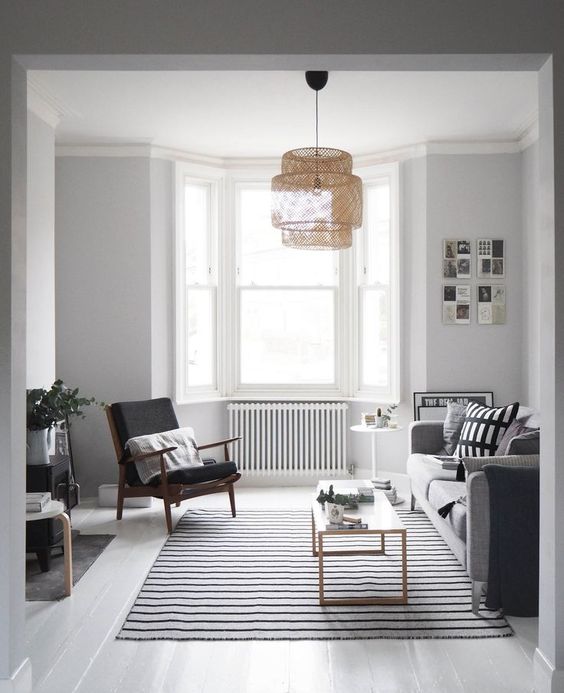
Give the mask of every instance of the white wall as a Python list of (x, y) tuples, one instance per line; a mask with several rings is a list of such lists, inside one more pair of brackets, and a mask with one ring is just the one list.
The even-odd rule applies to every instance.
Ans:
[[(427, 354), (427, 385), (429, 390), (494, 391), (494, 402), (499, 405), (522, 399), (522, 352), (523, 318), (522, 281), (521, 154), (487, 155), (430, 155), (427, 164)], [(504, 283), (506, 287), (506, 325), (477, 325), (476, 286), (481, 280), (476, 279), (476, 268), (472, 268), (472, 278), (467, 282), (472, 288), (471, 325), (442, 325), (442, 241), (449, 238), (472, 239), (474, 261), (476, 256), (475, 240), (479, 238), (497, 238), (506, 240), (506, 275), (503, 282), (487, 281), (483, 283)], [(453, 283), (464, 284), (461, 279)]]
[(535, 408), (540, 409), (540, 336), (541, 332), (540, 309), (541, 294), (540, 229), (539, 172), (539, 160), (538, 141), (525, 149), (522, 155), (522, 187), (523, 233), (522, 275), (523, 297), (523, 387), (525, 401)]
[(27, 365), (26, 382), (27, 388), (49, 387), (55, 379), (55, 284), (54, 197), (55, 175), (54, 131), (53, 127), (28, 110), (28, 148), (27, 153), (28, 169), (27, 173), (28, 181), (27, 213), (28, 225), (27, 260)]

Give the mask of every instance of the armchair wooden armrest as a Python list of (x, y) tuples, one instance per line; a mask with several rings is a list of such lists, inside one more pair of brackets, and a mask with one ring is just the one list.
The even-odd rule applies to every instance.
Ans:
[(165, 453), (170, 452), (177, 449), (177, 445), (159, 450), (143, 453), (136, 455), (131, 455), (125, 458), (123, 458), (118, 462), (121, 464), (128, 464), (132, 462), (136, 462), (147, 458), (152, 457), (159, 455), (162, 457)]
[(231, 438), (225, 439), (215, 442), (197, 446), (198, 451), (222, 446), (224, 447), (224, 451), (225, 461), (230, 461), (229, 453), (228, 444), (242, 439), (242, 436), (236, 436)]

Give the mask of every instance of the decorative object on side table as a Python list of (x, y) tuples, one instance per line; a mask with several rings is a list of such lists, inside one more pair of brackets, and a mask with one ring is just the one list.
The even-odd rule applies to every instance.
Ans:
[[(26, 458), (27, 464), (34, 465), (49, 464), (49, 451), (51, 432), (60, 422), (65, 421), (67, 426), (70, 417), (77, 416), (84, 418), (83, 408), (97, 402), (94, 398), (80, 397), (78, 388), (72, 389), (66, 387), (61, 379), (57, 379), (49, 390), (42, 388), (27, 389), (27, 453)], [(101, 407), (104, 403), (99, 403)]]

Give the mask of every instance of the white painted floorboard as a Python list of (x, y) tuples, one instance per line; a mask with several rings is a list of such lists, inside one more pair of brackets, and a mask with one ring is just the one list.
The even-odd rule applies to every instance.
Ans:
[[(517, 637), (484, 639), (256, 642), (152, 642), (120, 641), (114, 639), (145, 577), (166, 538), (162, 504), (156, 501), (151, 509), (125, 509), (122, 522), (115, 521), (115, 510), (96, 508), (93, 501), (86, 501), (72, 513), (73, 527), (85, 533), (110, 533), (118, 535), (77, 585), (72, 596), (59, 602), (28, 602), (26, 606), (26, 645), (32, 664), (35, 693), (252, 693), (420, 693), (519, 693), (532, 690), (532, 660), (537, 638), (537, 619), (511, 619)], [(298, 487), (278, 488), (238, 488), (237, 507), (307, 507), (311, 489)], [(191, 507), (229, 507), (226, 493), (188, 501), (172, 512), (176, 522)]]

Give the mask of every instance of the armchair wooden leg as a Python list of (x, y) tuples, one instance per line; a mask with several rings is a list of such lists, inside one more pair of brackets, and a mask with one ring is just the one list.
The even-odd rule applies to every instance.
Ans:
[(236, 518), (236, 513), (235, 498), (233, 484), (230, 484), (228, 493), (229, 493), (230, 504), (231, 508), (232, 516)]
[(124, 500), (124, 493), (126, 477), (126, 472), (125, 467), (121, 464), (119, 472), (119, 478), (118, 487), (116, 519), (121, 520), (122, 519)]
[(472, 581), (472, 611), (476, 616), (480, 616), (479, 610), (480, 606), (481, 597), (483, 593), (485, 585), (488, 583), (480, 581)]
[(413, 511), (415, 510), (416, 500), (413, 494), (411, 494), (411, 511)]

